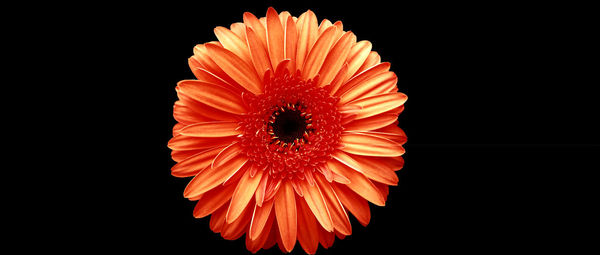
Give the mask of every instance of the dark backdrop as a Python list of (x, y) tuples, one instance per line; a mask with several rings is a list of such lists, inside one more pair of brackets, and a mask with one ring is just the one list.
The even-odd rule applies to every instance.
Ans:
[[(194, 78), (186, 63), (194, 45), (214, 40), (213, 27), (240, 21), (245, 10), (263, 17), (269, 5), (297, 16), (308, 9), (313, 10), (319, 19), (340, 20), (362, 40), (368, 40), (399, 77), (398, 88), (409, 96), (405, 112), (400, 115), (400, 125), (408, 135), (406, 167), (398, 173), (401, 181), (397, 187), (391, 187), (386, 207), (371, 206), (372, 218), (366, 229), (352, 218), (353, 234), (327, 250), (320, 248), (318, 254), (437, 252), (467, 252), (512, 251), (518, 248), (531, 250), (559, 245), (548, 240), (563, 223), (558, 212), (564, 209), (562, 201), (572, 199), (563, 192), (571, 181), (561, 176), (574, 171), (592, 169), (586, 162), (599, 151), (598, 126), (594, 120), (595, 95), (587, 90), (596, 85), (581, 77), (592, 68), (575, 58), (587, 56), (582, 47), (588, 40), (588, 34), (579, 27), (590, 19), (576, 7), (545, 4), (394, 4), (382, 1), (271, 1), (261, 2), (199, 1), (190, 4), (168, 5), (150, 1), (133, 6), (95, 4), (81, 8), (70, 22), (86, 20), (81, 39), (86, 42), (86, 61), (104, 61), (84, 74), (99, 82), (94, 92), (101, 98), (90, 111), (101, 119), (98, 124), (108, 136), (97, 136), (94, 144), (109, 145), (100, 151), (88, 165), (102, 167), (98, 174), (98, 187), (88, 191), (81, 214), (80, 227), (77, 239), (108, 250), (151, 251), (165, 248), (174, 253), (182, 251), (198, 254), (246, 254), (244, 239), (228, 241), (211, 232), (208, 219), (193, 219), (192, 212), (194, 203), (184, 199), (182, 193), (189, 179), (172, 178), (169, 171), (173, 164), (167, 144), (174, 124), (172, 105), (176, 101), (175, 86), (179, 80)], [(278, 247), (260, 254), (280, 254)], [(298, 244), (293, 253), (303, 254)]]

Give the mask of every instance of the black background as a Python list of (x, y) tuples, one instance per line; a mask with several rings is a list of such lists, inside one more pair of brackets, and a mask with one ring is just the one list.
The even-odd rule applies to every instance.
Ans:
[[(86, 103), (86, 112), (76, 123), (77, 128), (91, 124), (99, 130), (74, 138), (84, 144), (81, 169), (88, 173), (68, 175), (79, 179), (75, 196), (70, 188), (64, 191), (74, 209), (60, 214), (69, 216), (58, 224), (75, 223), (69, 237), (52, 244), (60, 247), (75, 243), (109, 251), (145, 252), (159, 250), (200, 254), (246, 254), (244, 239), (228, 241), (209, 230), (209, 219), (193, 219), (193, 204), (181, 195), (188, 181), (169, 175), (173, 163), (167, 146), (173, 124), (172, 105), (177, 100), (174, 88), (179, 80), (194, 78), (186, 63), (194, 45), (215, 40), (212, 28), (242, 21), (243, 12), (248, 11), (263, 17), (269, 5), (297, 16), (311, 8), (319, 19), (342, 20), (345, 30), (352, 30), (360, 40), (368, 40), (399, 77), (398, 89), (408, 95), (405, 112), (400, 115), (400, 125), (408, 135), (405, 169), (399, 171), (400, 184), (392, 187), (385, 207), (371, 206), (372, 218), (366, 229), (352, 219), (353, 233), (326, 250), (319, 248), (318, 254), (461, 252), (487, 253), (493, 251), (536, 250), (564, 245), (550, 240), (564, 234), (560, 229), (571, 222), (563, 214), (578, 195), (566, 194), (574, 179), (565, 177), (571, 173), (596, 169), (590, 159), (599, 153), (596, 96), (590, 89), (598, 84), (583, 78), (593, 68), (585, 63), (589, 55), (585, 47), (591, 36), (584, 27), (591, 19), (582, 7), (546, 4), (451, 4), (425, 3), (418, 5), (377, 1), (270, 1), (262, 2), (198, 1), (190, 4), (170, 5), (153, 2), (127, 6), (96, 3), (78, 7), (59, 23), (73, 30), (73, 41), (66, 43), (65, 49), (82, 53), (73, 62), (83, 79), (75, 91), (88, 96), (71, 98), (78, 103)], [(280, 254), (277, 247), (259, 254)], [(304, 254), (298, 243), (293, 254)]]

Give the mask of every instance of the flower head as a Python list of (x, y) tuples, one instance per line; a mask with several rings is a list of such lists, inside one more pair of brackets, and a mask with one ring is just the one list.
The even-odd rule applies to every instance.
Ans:
[(278, 244), (282, 251), (291, 252), (297, 241), (308, 254), (315, 254), (319, 243), (326, 248), (331, 246), (336, 236), (343, 238), (351, 233), (348, 211), (363, 225), (367, 225), (370, 219), (369, 202), (383, 207), (388, 193), (388, 185), (397, 185), (398, 179), (394, 171), (403, 168), (405, 134), (397, 125), (397, 117), (403, 110), (407, 95), (397, 92), (397, 78), (386, 62), (382, 63), (369, 41), (359, 41), (351, 31), (344, 31), (341, 21), (333, 23), (325, 19), (318, 25), (316, 15), (309, 10), (296, 18), (286, 12), (278, 13), (270, 7), (265, 17), (259, 19), (250, 13), (243, 13), (243, 23), (233, 23), (230, 28), (216, 27), (215, 33), (219, 41), (197, 45), (188, 63), (197, 79), (180, 81), (176, 89), (179, 99), (174, 106), (174, 116), (177, 121), (169, 145), (172, 150), (172, 157), (177, 163), (171, 170), (176, 177), (194, 177), (183, 192), (185, 197), (197, 202), (192, 215), (198, 218), (210, 215), (210, 228), (226, 239), (236, 239), (245, 234), (247, 248), (252, 252)]

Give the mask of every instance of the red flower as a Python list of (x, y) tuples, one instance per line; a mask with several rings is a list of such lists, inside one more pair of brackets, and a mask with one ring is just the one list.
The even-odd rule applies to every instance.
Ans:
[(179, 177), (195, 176), (183, 192), (185, 197), (198, 202), (193, 213), (198, 219), (210, 215), (210, 228), (227, 239), (236, 239), (246, 234), (246, 247), (252, 252), (278, 244), (282, 251), (290, 252), (297, 241), (308, 254), (315, 254), (319, 243), (326, 248), (331, 246), (336, 234), (340, 240), (351, 233), (348, 210), (366, 227), (370, 219), (369, 202), (383, 207), (388, 193), (388, 185), (397, 185), (398, 179), (394, 171), (402, 168), (406, 135), (397, 125), (397, 117), (403, 110), (407, 95), (397, 92), (397, 77), (372, 49), (370, 41), (358, 41), (354, 33), (344, 31), (341, 21), (333, 23), (325, 19), (318, 25), (314, 12), (308, 11), (296, 18), (285, 12), (279, 14), (270, 7), (265, 17), (259, 19), (250, 13), (243, 13), (243, 23), (233, 23), (230, 28), (216, 27), (215, 33), (219, 41), (197, 45), (188, 63), (198, 80), (183, 80), (176, 87), (179, 99), (174, 106), (174, 117), (178, 121), (173, 130), (174, 137), (169, 141), (173, 159), (178, 162), (172, 169), (172, 175)]

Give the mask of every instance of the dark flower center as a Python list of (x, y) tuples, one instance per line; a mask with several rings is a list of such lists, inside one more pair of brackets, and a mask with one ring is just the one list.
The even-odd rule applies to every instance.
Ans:
[(271, 136), (271, 142), (283, 147), (296, 148), (307, 142), (308, 135), (309, 135), (315, 130), (312, 126), (312, 114), (307, 114), (304, 108), (299, 104), (295, 104), (293, 105), (287, 104), (276, 109), (272, 114), (269, 123), (269, 133)]

